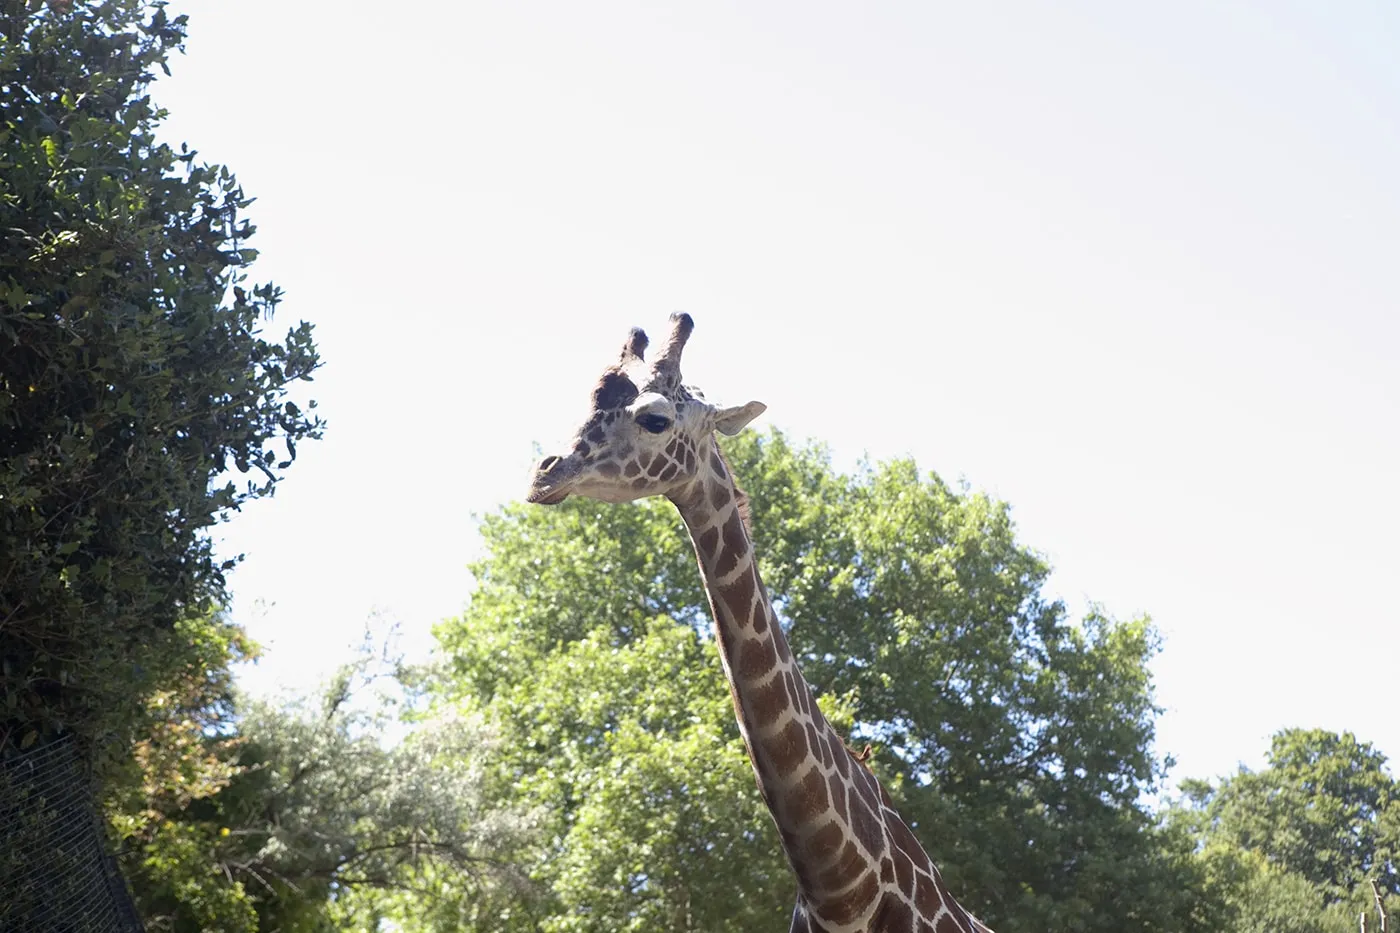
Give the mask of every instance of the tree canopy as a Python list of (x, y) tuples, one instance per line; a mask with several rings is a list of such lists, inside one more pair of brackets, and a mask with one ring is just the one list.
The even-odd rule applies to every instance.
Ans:
[[(0, 0), (0, 757), (11, 758), (61, 735), (81, 748), (84, 803), (89, 779), (110, 802), (111, 825), (119, 837), (177, 867), (189, 900), (214, 868), (195, 838), (163, 818), (163, 813), (197, 805), (224, 787), (234, 774), (220, 747), (231, 716), (228, 665), (249, 650), (242, 634), (219, 617), (235, 556), (214, 554), (209, 529), (248, 500), (271, 494), (301, 442), (322, 432), (314, 404), (291, 396), (319, 365), (310, 325), (299, 323), (278, 340), (263, 335), (282, 294), (274, 285), (248, 281), (254, 229), (243, 214), (250, 203), (230, 171), (158, 139), (163, 112), (150, 100), (149, 84), (184, 40), (185, 20), (146, 0)], [(55, 821), (33, 817), (23, 835), (0, 839), (0, 871), (38, 845), (64, 854), (69, 875), (97, 863), (98, 853), (66, 848)], [(215, 882), (201, 910), (235, 930), (238, 904)], [(62, 915), (64, 899), (30, 888), (0, 892), (6, 906), (38, 905)], [(0, 812), (12, 806), (22, 787), (0, 787)]]
[(1385, 755), (1348, 733), (1339, 734), (1317, 729), (1288, 729), (1274, 735), (1265, 768), (1256, 772), (1244, 768), (1216, 783), (1197, 780), (1183, 782), (1184, 802), (1176, 817), (1191, 824), (1213, 885), (1221, 890), (1233, 917), (1231, 929), (1246, 933), (1282, 930), (1312, 933), (1339, 933), (1356, 929), (1358, 914), (1372, 911), (1377, 891), (1391, 905), (1400, 893), (1400, 784), (1387, 772)]
[(150, 736), (137, 745), (132, 767), (108, 789), (107, 813), (124, 851), (123, 865), (149, 929), (216, 929), (224, 933), (254, 933), (258, 930), (317, 931), (336, 929), (374, 912), (384, 890), (441, 891), (440, 877), (449, 874), (462, 900), (487, 904), (498, 887), (519, 884), (510, 855), (531, 829), (528, 815), (483, 805), (483, 770), (499, 740), (477, 719), (450, 714), (423, 720), (398, 743), (388, 739), (406, 700), (396, 660), (365, 649), (319, 690), (282, 703), (243, 697), (227, 710), (237, 716), (214, 723), (203, 713), (234, 699), (191, 678), (184, 692), (161, 693), (152, 705)]
[[(851, 744), (876, 746), (874, 765), (959, 897), (992, 922), (1010, 928), (1183, 929), (1192, 915), (1189, 861), (1182, 850), (1161, 845), (1141, 795), (1156, 786), (1162, 768), (1151, 752), (1155, 711), (1147, 666), (1157, 639), (1147, 619), (1118, 622), (1098, 613), (1076, 622), (1042, 592), (1048, 567), (1016, 539), (1007, 505), (949, 486), (903, 460), (840, 475), (820, 447), (795, 447), (774, 431), (726, 442), (735, 474), (750, 493), (761, 571), (804, 671), (832, 721), (849, 731)], [(441, 700), (483, 712), (508, 738), (491, 791), (500, 802), (542, 809), (548, 829), (531, 869), (542, 900), (532, 907), (545, 929), (748, 929), (785, 922), (794, 888), (746, 763), (710, 635), (708, 614), (690, 546), (672, 506), (660, 500), (619, 507), (573, 500), (556, 509), (509, 506), (481, 524), (489, 553), (473, 569), (479, 585), (466, 612), (437, 630), (448, 664), (433, 688)]]
[[(169, 17), (163, 4), (131, 0), (45, 4), (34, 0), (4, 0), (0, 20), (0, 417), (0, 744), (28, 745), (44, 732), (72, 730), (88, 741), (115, 736), (139, 718), (140, 696), (189, 653), (174, 624), (223, 603), (225, 574), (234, 559), (214, 555), (207, 529), (245, 501), (270, 493), (303, 439), (319, 436), (322, 421), (287, 395), (319, 365), (310, 325), (300, 324), (276, 341), (262, 332), (281, 296), (275, 285), (247, 282), (254, 228), (242, 215), (250, 203), (231, 172), (157, 138), (162, 112), (149, 98), (149, 83), (184, 39), (185, 17)], [(256, 477), (241, 485), (227, 478), (232, 468)]]

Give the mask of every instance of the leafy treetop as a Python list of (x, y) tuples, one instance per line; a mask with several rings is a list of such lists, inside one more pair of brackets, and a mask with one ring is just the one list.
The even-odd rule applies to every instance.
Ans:
[[(322, 421), (286, 396), (319, 365), (310, 325), (301, 323), (278, 342), (261, 334), (281, 295), (276, 286), (246, 282), (254, 228), (241, 214), (250, 203), (227, 168), (201, 163), (192, 150), (176, 151), (156, 137), (162, 116), (147, 92), (154, 73), (182, 43), (186, 18), (168, 16), (163, 4), (131, 0), (43, 5), (35, 0), (3, 0), (0, 16), (0, 415), (0, 722), (0, 747), (31, 744), (44, 730), (72, 729), (87, 741), (118, 735), (135, 719), (155, 634), (222, 601), (229, 560), (216, 559), (206, 530), (248, 499), (270, 493), (303, 439), (320, 436)], [(230, 467), (257, 475), (241, 487), (225, 477)]]

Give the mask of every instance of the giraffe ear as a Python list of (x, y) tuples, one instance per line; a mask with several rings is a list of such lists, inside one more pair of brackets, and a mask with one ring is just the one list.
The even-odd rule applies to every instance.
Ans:
[(724, 434), (732, 436), (738, 433), (755, 418), (766, 410), (766, 405), (756, 401), (751, 401), (742, 406), (717, 409), (715, 416), (715, 428)]

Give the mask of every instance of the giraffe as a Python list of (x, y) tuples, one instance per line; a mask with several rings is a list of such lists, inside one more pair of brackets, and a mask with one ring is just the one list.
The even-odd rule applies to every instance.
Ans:
[(616, 503), (662, 494), (676, 506), (691, 537), (715, 623), (716, 640), (740, 730), (762, 796), (779, 831), (783, 848), (799, 884), (789, 933), (992, 933), (949, 894), (938, 871), (865, 763), (865, 756), (853, 753), (821, 714), (790, 650), (758, 572), (749, 526), (747, 503), (715, 441), (714, 431), (733, 436), (766, 409), (761, 402), (718, 408), (681, 380), (680, 356), (694, 325), (688, 314), (672, 314), (669, 340), (651, 363), (643, 359), (649, 341), (642, 329), (631, 329), (618, 362), (606, 369), (593, 390), (591, 411), (565, 454), (546, 456), (534, 470), (527, 502), (553, 506), (574, 495)]

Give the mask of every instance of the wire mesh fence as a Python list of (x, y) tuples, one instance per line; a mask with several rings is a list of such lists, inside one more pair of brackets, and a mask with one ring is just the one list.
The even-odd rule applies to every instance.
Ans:
[(61, 737), (0, 761), (0, 931), (31, 933), (143, 933), (144, 929), (112, 856), (107, 851), (93, 795), (72, 737)]

